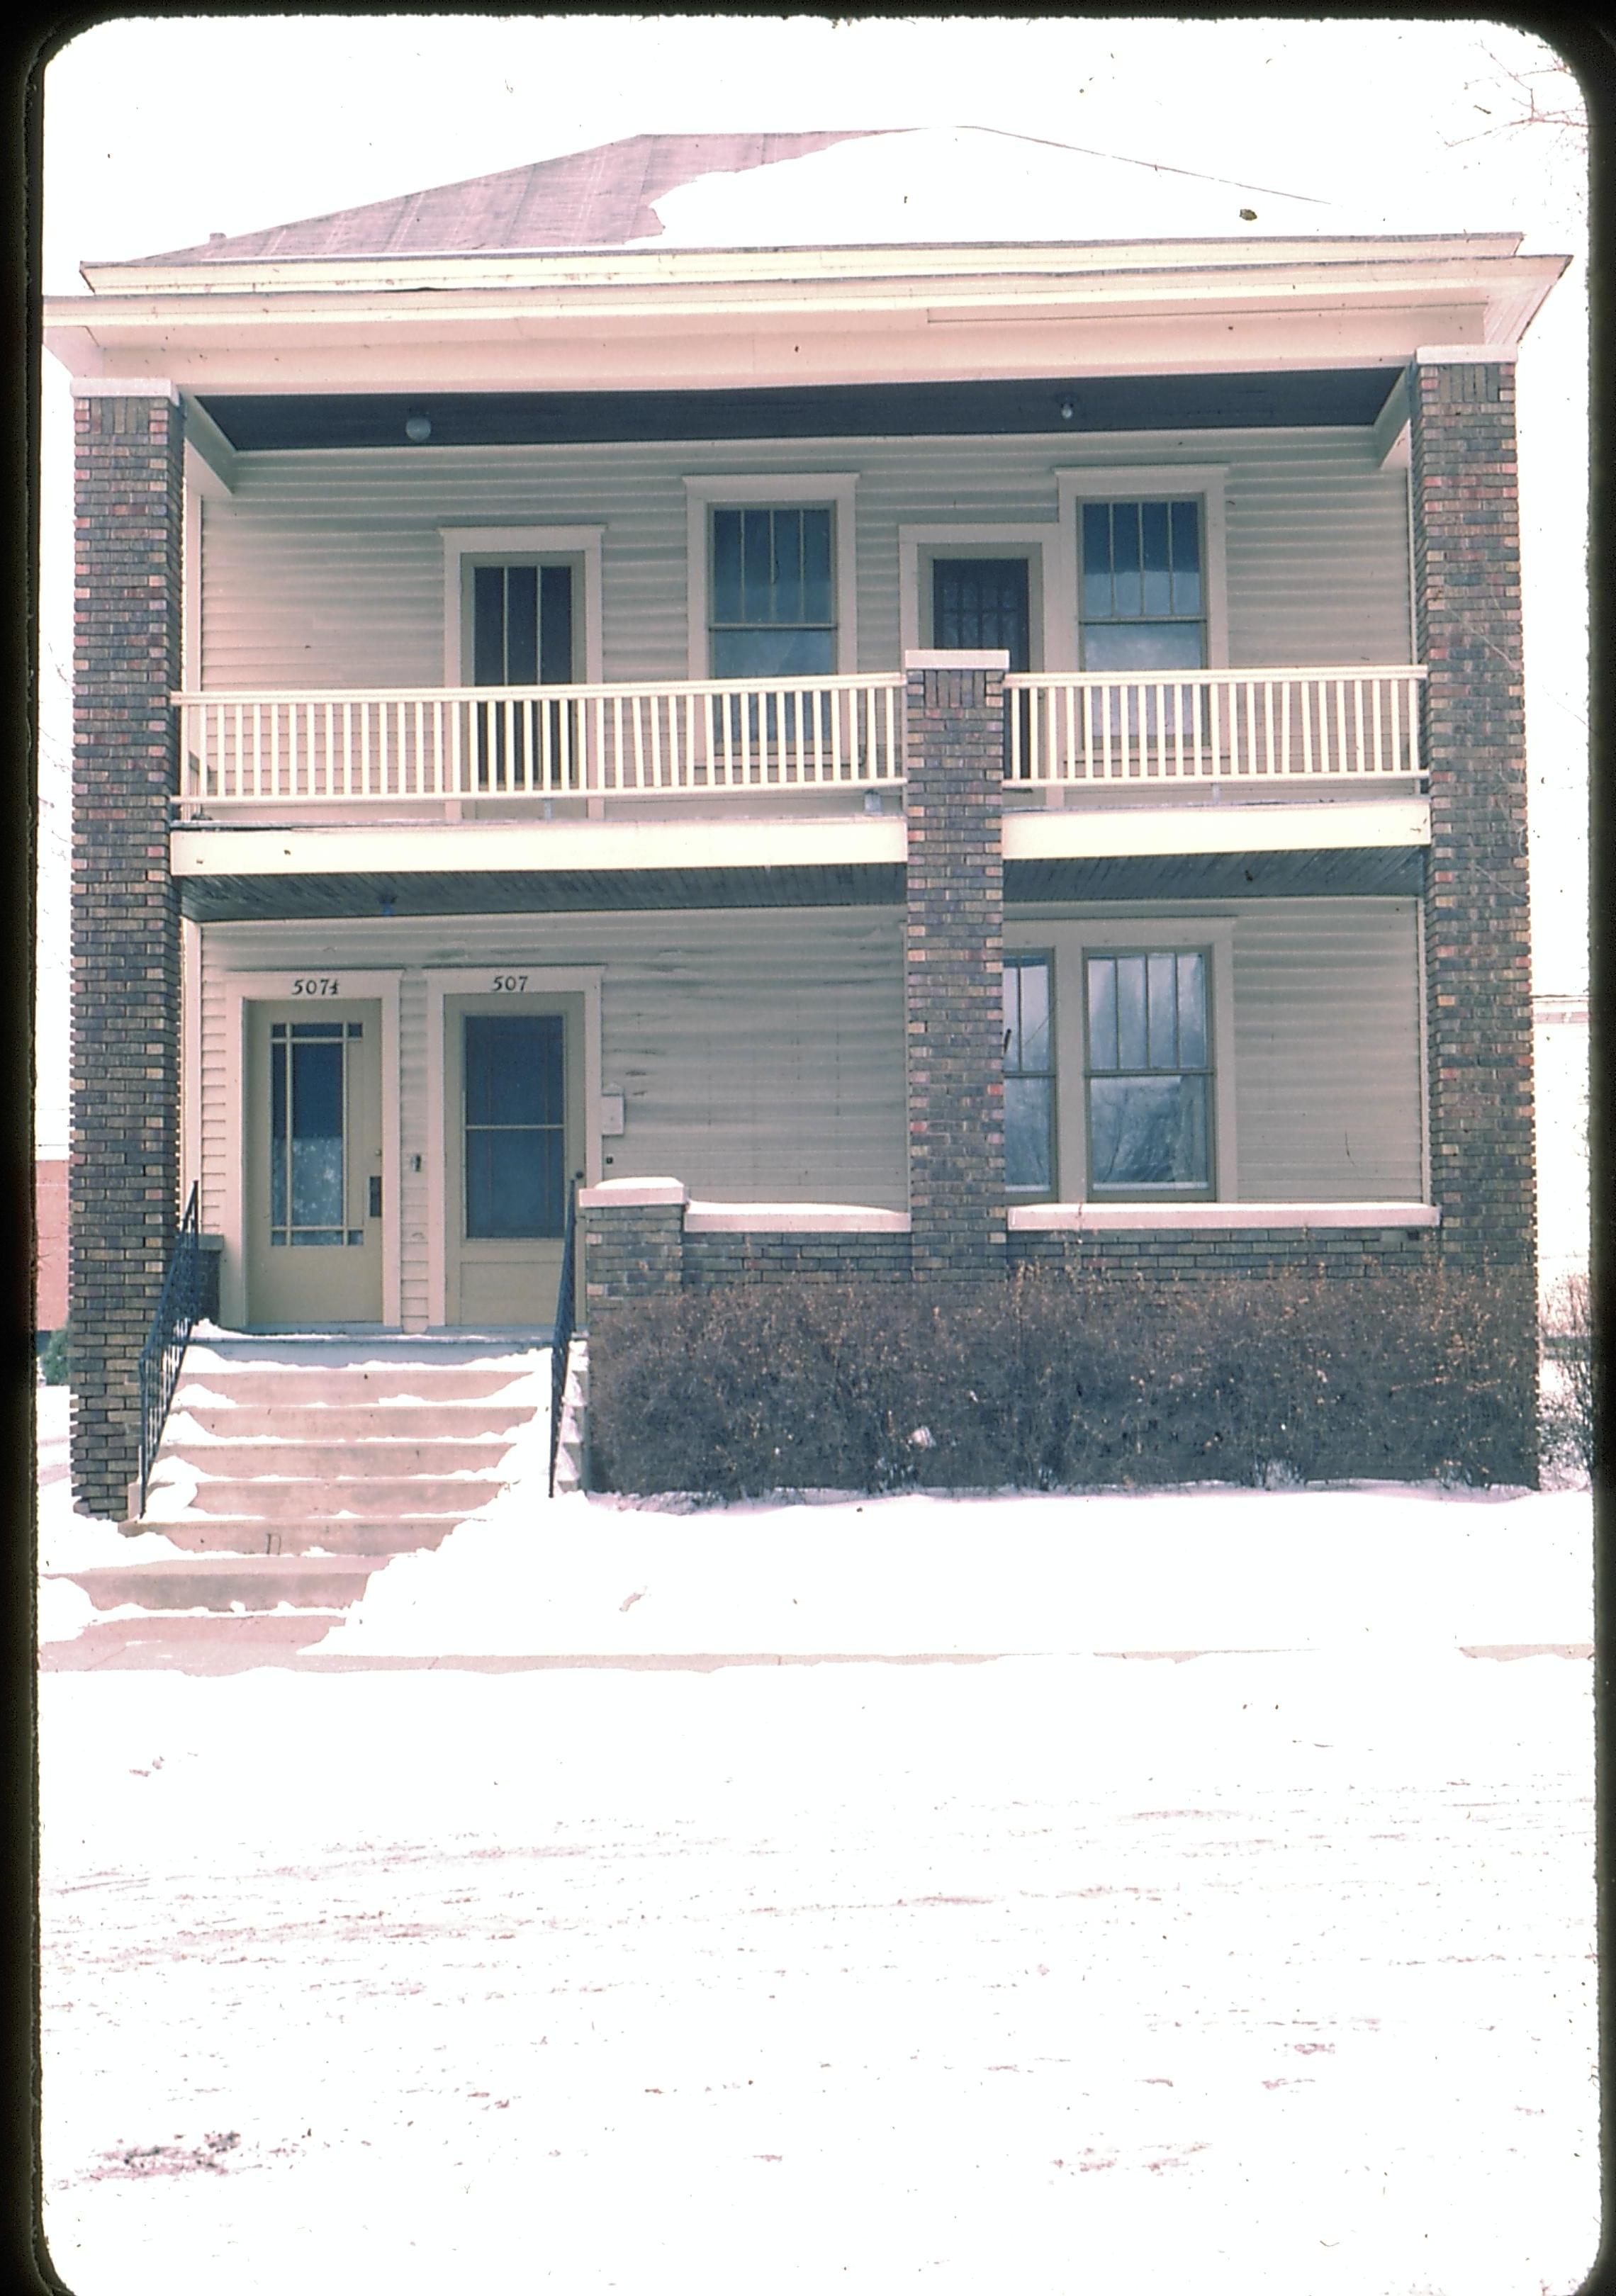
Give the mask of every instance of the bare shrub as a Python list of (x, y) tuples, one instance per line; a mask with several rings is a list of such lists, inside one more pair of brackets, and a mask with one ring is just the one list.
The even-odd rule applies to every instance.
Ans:
[(1582, 1272), (1564, 1275), (1554, 1285), (1545, 1304), (1541, 1325), (1543, 1366), (1540, 1439), (1546, 1466), (1583, 1480), (1592, 1476), (1595, 1459), (1595, 1366), (1590, 1279)]
[(1005, 1283), (947, 1291), (876, 1284), (717, 1290), (610, 1307), (591, 1329), (591, 1474), (597, 1488), (733, 1498), (790, 1488), (1061, 1488), (1225, 1481), (1259, 1488), (1361, 1478), (1530, 1484), (1537, 1467), (1530, 1414), (1522, 1411), (1521, 1305), (1510, 1278), (1459, 1277), (1439, 1271), (1329, 1279), (1286, 1272), (1256, 1282), (1228, 1276), (1177, 1283), (1097, 1270), (1022, 1273)]

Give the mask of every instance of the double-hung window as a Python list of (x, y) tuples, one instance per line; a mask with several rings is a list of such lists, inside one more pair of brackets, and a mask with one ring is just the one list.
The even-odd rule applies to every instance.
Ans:
[(1090, 1197), (1210, 1196), (1212, 1189), (1212, 1043), (1209, 1003), (1209, 952), (1197, 949), (1145, 948), (1086, 954), (1087, 1150)]
[(1206, 592), (1201, 502), (1192, 499), (1087, 500), (1081, 506), (1080, 660), (1084, 669), (1120, 674), (1205, 668), (1207, 661)]
[(714, 504), (710, 512), (710, 661), (714, 678), (739, 680), (831, 676), (836, 668), (837, 636), (832, 506), (826, 504), (795, 507)]

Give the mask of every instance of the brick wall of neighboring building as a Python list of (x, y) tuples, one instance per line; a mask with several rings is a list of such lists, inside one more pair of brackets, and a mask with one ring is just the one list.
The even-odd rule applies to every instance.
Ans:
[(1536, 1423), (1536, 1271), (1535, 1165), (1523, 700), (1513, 367), (1511, 363), (1417, 363), (1410, 373), (1412, 488), (1417, 657), (1428, 665), (1424, 733), (1432, 822), (1424, 916), (1431, 1193), (1443, 1212), (1440, 1252), (1449, 1265), (1515, 1272), (1522, 1378), (1518, 1404), (1524, 1422)]
[(174, 1234), (177, 1208), (179, 912), (168, 866), (168, 811), (175, 782), (176, 730), (169, 696), (179, 682), (183, 416), (168, 396), (79, 398), (76, 401), (76, 524), (70, 1301), (73, 1332), (72, 1462), (76, 1498), (91, 1513), (121, 1517), (138, 1456), (136, 1368)]
[(964, 667), (907, 666), (906, 1009), (912, 1268), (916, 1281), (980, 1281), (1005, 1267), (1005, 1211), (1003, 1170), (1003, 879), (1004, 676), (1008, 656), (975, 657)]

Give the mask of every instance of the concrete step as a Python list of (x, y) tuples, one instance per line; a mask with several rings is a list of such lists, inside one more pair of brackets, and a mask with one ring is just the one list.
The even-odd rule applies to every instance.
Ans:
[(242, 1555), (245, 1556), (313, 1554), (381, 1557), (434, 1549), (449, 1535), (458, 1519), (448, 1515), (426, 1516), (398, 1513), (377, 1520), (344, 1519), (337, 1521), (313, 1507), (307, 1514), (270, 1523), (259, 1516), (223, 1515), (147, 1524), (188, 1553)]
[(211, 1516), (226, 1514), (275, 1525), (299, 1519), (316, 1508), (323, 1518), (391, 1519), (417, 1514), (458, 1521), (480, 1509), (504, 1487), (496, 1478), (474, 1476), (461, 1478), (422, 1476), (328, 1478), (279, 1480), (270, 1478), (219, 1478), (200, 1481), (190, 1505), (194, 1513)]
[[(235, 1403), (176, 1405), (209, 1436), (235, 1442), (268, 1438), (307, 1443), (361, 1440), (381, 1437), (422, 1442), (450, 1439), (475, 1440), (513, 1434), (530, 1422), (536, 1406), (518, 1399), (505, 1405), (493, 1398), (412, 1403), (382, 1400), (362, 1406), (273, 1401), (261, 1405)], [(185, 1451), (189, 1438), (182, 1434), (171, 1438), (172, 1447)]]
[(86, 1592), (98, 1611), (135, 1603), (153, 1613), (205, 1609), (212, 1612), (274, 1611), (283, 1603), (299, 1610), (331, 1611), (356, 1602), (376, 1570), (385, 1567), (386, 1556), (198, 1556), (192, 1560), (164, 1558), (48, 1574), (70, 1580)]
[(222, 1675), (291, 1662), (295, 1654), (318, 1644), (344, 1617), (340, 1610), (300, 1612), (178, 1615), (158, 1611), (146, 1618), (93, 1620), (73, 1641), (44, 1645), (40, 1656), (41, 1671), (87, 1671), (103, 1669), (179, 1670), (193, 1674)]
[(398, 1439), (385, 1434), (330, 1442), (285, 1441), (272, 1431), (253, 1439), (208, 1441), (178, 1437), (164, 1447), (163, 1461), (183, 1463), (207, 1479), (291, 1478), (322, 1484), (422, 1477), (439, 1480), (469, 1470), (493, 1481), (512, 1447), (504, 1438)]
[(237, 1405), (254, 1406), (363, 1406), (404, 1399), (437, 1403), (489, 1398), (537, 1368), (537, 1359), (529, 1369), (505, 1362), (426, 1365), (416, 1363), (384, 1364), (363, 1367), (324, 1366), (312, 1362), (268, 1366), (202, 1361), (187, 1357), (173, 1406), (181, 1411), (196, 1407), (186, 1399), (188, 1390), (200, 1390)]

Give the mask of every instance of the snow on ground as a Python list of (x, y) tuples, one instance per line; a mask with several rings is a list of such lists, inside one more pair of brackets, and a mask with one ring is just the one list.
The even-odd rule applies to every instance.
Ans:
[[(547, 1505), (518, 1483), (431, 1553), (399, 1558), (372, 1580), (364, 1598), (320, 1647), (346, 1653), (718, 1652), (909, 1653), (1376, 1646), (1439, 1636), (1450, 1645), (1591, 1640), (1592, 1586), (1587, 1492), (1481, 1496), (1399, 1486), (1264, 1494), (1243, 1490), (954, 1498), (917, 1495), (672, 1513), (570, 1496)], [(542, 1478), (542, 1431), (530, 1439)]]
[[(1469, 1658), (1461, 1646), (1587, 1640), (1587, 1498), (1464, 1496), (1390, 1490), (1004, 1501), (902, 1499), (693, 1513), (512, 1496), (427, 1557), (391, 1563), (325, 1651), (417, 1652), (401, 1669), (53, 1673), (41, 1680), (45, 2205), (53, 2260), (77, 2294), (379, 2287), (407, 2296), (471, 2279), (564, 2292), (947, 2291), (1284, 2291), (1284, 2296), (1561, 2296), (1586, 2273), (1596, 2231), (1590, 1667), (1577, 1657)], [(1046, 1651), (973, 1661), (681, 1666), (679, 1652)], [(632, 1641), (628, 1663), (483, 1671), (431, 1661), (453, 1652), (608, 1652), (611, 1620)], [(1213, 1652), (1176, 1662), (1093, 1655), (1103, 1649)]]

